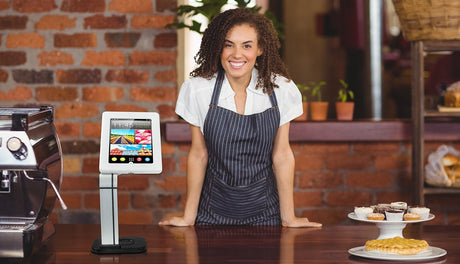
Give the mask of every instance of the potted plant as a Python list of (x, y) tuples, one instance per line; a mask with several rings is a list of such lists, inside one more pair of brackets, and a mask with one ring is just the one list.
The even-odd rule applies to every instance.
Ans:
[(310, 87), (308, 85), (304, 84), (296, 84), (296, 85), (300, 92), (302, 96), (302, 102), (303, 110), (303, 114), (295, 119), (293, 120), (298, 121), (306, 121), (308, 118), (308, 106), (307, 93), (310, 89)]
[(337, 119), (340, 120), (345, 120), (349, 121), (353, 119), (354, 107), (354, 101), (350, 101), (354, 99), (354, 93), (350, 90), (348, 89), (348, 85), (344, 80), (340, 79), (339, 81), (342, 87), (343, 88), (340, 88), (338, 92), (338, 96), (336, 104), (336, 109)]
[(317, 98), (315, 100), (311, 101), (310, 105), (311, 119), (317, 121), (323, 121), (327, 119), (328, 106), (328, 102), (326, 102), (322, 101), (322, 92), (321, 90), (324, 85), (326, 85), (326, 81), (321, 81), (319, 82), (310, 82), (311, 89), (313, 98)]

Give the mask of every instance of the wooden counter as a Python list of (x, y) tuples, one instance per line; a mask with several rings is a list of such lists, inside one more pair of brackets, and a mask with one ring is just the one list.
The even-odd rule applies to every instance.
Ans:
[[(375, 239), (378, 235), (378, 229), (374, 224), (358, 223), (348, 226), (326, 226), (320, 229), (264, 227), (163, 227), (152, 225), (120, 225), (120, 236), (143, 236), (147, 242), (147, 253), (124, 255), (95, 255), (90, 252), (91, 245), (94, 239), (100, 235), (99, 225), (55, 225), (56, 233), (44, 247), (30, 259), (22, 263), (64, 263), (68, 264), (105, 263), (153, 264), (184, 263), (188, 264), (205, 263), (261, 263), (265, 264), (276, 263), (389, 263), (390, 262), (367, 259), (349, 255), (348, 249), (364, 245), (366, 240)], [(460, 263), (460, 226), (434, 226), (422, 224), (410, 224), (404, 230), (404, 236), (408, 238), (425, 239), (432, 246), (447, 250), (447, 255), (433, 260), (419, 263)], [(21, 263), (17, 261), (0, 259), (0, 263)]]

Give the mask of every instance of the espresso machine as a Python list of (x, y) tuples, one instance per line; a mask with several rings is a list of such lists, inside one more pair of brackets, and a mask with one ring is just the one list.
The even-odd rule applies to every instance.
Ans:
[(33, 108), (0, 108), (0, 253), (0, 258), (25, 258), (30, 256), (54, 234), (54, 228), (48, 217), (53, 209), (56, 199), (60, 200), (62, 208), (67, 209), (60, 196), (58, 190), (62, 181), (62, 154), (60, 145), (53, 122), (53, 108), (49, 106)]

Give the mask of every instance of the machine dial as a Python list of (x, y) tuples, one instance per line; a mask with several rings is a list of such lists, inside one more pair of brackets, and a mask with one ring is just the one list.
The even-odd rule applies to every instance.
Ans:
[(12, 137), (8, 139), (7, 143), (7, 147), (9, 151), (13, 154), (14, 154), (15, 158), (22, 160), (26, 158), (27, 156), (27, 149), (25, 145), (19, 138), (15, 137)]

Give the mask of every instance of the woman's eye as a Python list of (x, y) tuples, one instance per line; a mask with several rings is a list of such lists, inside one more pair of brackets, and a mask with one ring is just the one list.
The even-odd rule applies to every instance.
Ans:
[(243, 46), (245, 49), (250, 49), (252, 46), (248, 44), (247, 44)]

